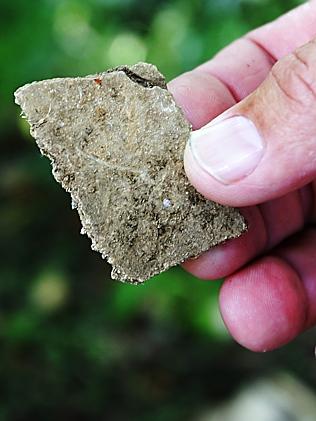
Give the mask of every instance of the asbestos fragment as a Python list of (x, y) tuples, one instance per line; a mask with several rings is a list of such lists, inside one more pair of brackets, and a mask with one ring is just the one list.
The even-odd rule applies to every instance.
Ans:
[(237, 237), (246, 230), (245, 221), (238, 211), (206, 200), (190, 185), (183, 168), (183, 152), (191, 131), (190, 125), (166, 88), (165, 80), (154, 65), (139, 63), (131, 67), (123, 66), (100, 74), (75, 78), (60, 78), (32, 83), (19, 88), (14, 96), (31, 126), (31, 132), (43, 154), (49, 157), (52, 163), (54, 177), (71, 194), (73, 207), (77, 208), (83, 227), (82, 232), (87, 234), (92, 241), (92, 248), (100, 252), (113, 266), (112, 278), (139, 284), (153, 276), (228, 239)]

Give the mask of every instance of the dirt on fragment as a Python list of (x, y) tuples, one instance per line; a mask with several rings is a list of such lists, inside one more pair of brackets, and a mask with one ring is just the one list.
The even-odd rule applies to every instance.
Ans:
[(133, 66), (123, 66), (100, 74), (75, 78), (61, 78), (32, 83), (18, 89), (15, 94), (16, 100), (31, 126), (31, 132), (43, 154), (49, 157), (52, 163), (54, 177), (71, 194), (73, 206), (78, 210), (84, 232), (91, 238), (93, 249), (101, 253), (113, 267), (112, 278), (139, 284), (153, 276), (228, 239), (240, 236), (246, 229), (246, 223), (238, 211), (204, 199), (189, 183), (183, 168), (183, 156), (185, 145), (191, 133), (191, 126), (167, 89), (164, 78), (154, 65), (139, 63)]

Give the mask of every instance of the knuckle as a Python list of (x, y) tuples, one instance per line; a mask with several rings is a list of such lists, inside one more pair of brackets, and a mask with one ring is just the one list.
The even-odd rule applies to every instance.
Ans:
[(288, 100), (294, 103), (305, 108), (312, 102), (313, 104), (316, 100), (316, 81), (315, 77), (316, 71), (316, 60), (299, 50), (294, 52), (290, 55), (276, 63), (272, 68), (271, 75), (282, 94), (286, 96)]

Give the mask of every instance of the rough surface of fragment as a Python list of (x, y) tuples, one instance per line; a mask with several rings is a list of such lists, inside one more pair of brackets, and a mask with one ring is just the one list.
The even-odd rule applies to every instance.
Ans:
[(92, 248), (100, 252), (113, 266), (112, 277), (120, 280), (139, 283), (228, 239), (239, 236), (246, 228), (245, 222), (237, 210), (205, 200), (189, 183), (185, 175), (183, 165), (183, 151), (192, 129), (166, 87), (164, 78), (153, 65), (140, 63), (130, 67), (122, 66), (114, 70), (86, 77), (55, 79), (29, 84), (17, 90), (15, 96), (31, 126), (31, 133), (35, 138), (42, 153), (51, 159), (54, 176), (71, 195), (73, 202), (78, 210), (84, 231), (92, 239)]

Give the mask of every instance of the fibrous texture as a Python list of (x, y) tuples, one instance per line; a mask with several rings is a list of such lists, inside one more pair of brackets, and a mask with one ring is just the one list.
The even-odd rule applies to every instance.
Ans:
[(31, 126), (31, 132), (43, 154), (49, 157), (52, 163), (54, 177), (71, 195), (74, 206), (78, 210), (84, 232), (92, 239), (92, 249), (99, 251), (113, 266), (112, 277), (119, 280), (140, 283), (153, 276), (228, 239), (238, 237), (246, 228), (245, 221), (237, 210), (206, 200), (190, 185), (183, 168), (183, 155), (185, 146), (192, 128), (166, 88), (165, 80), (154, 65), (140, 63), (130, 67), (124, 66), (100, 74), (75, 78), (59, 78), (28, 84), (18, 89), (14, 96)]

